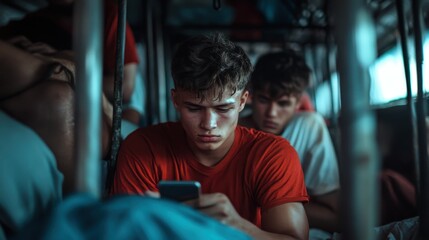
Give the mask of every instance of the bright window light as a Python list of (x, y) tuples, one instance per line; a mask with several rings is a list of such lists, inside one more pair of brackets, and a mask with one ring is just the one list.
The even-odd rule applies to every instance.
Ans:
[[(371, 76), (371, 82), (370, 103), (375, 105), (387, 103), (399, 99), (406, 98), (406, 86), (401, 47), (398, 46), (387, 52), (377, 60), (370, 70)], [(423, 88), (425, 92), (429, 92), (429, 34), (425, 40), (423, 49), (425, 61), (423, 67)], [(414, 55), (414, 49), (409, 48), (410, 56), (411, 85), (413, 96), (416, 96), (417, 92), (417, 86), (416, 63)]]

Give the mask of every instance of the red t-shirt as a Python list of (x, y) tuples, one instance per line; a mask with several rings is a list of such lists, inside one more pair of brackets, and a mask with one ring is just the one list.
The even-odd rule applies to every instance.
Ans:
[(259, 226), (260, 226), (261, 211), (289, 202), (308, 202), (308, 197), (304, 182), (303, 173), (297, 153), (289, 143), (283, 138), (255, 130), (237, 126), (233, 145), (223, 160), (213, 167), (207, 167), (198, 162), (188, 145), (184, 131), (180, 123), (165, 123), (134, 131), (121, 145), (113, 188), (113, 193), (142, 193), (147, 190), (158, 191), (157, 184), (160, 180), (192, 180), (201, 182), (203, 193), (209, 193), (220, 192), (226, 194), (237, 211), (241, 216)]
[[(104, 67), (105, 71), (110, 69), (112, 72), (114, 68), (116, 60), (116, 39), (117, 35), (118, 7), (113, 1), (105, 0), (104, 22), (104, 43), (103, 47), (104, 57)], [(127, 22), (125, 32), (126, 36), (125, 41), (124, 60), (124, 64), (133, 63), (138, 63), (138, 56), (134, 36), (132, 30)]]

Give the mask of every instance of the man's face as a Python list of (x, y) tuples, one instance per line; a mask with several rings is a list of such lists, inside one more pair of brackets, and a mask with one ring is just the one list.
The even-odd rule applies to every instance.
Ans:
[(280, 135), (289, 121), (290, 121), (299, 106), (299, 100), (296, 96), (292, 95), (284, 95), (276, 99), (271, 98), (268, 92), (264, 91), (255, 91), (252, 97), (252, 116), (257, 128), (262, 131), (272, 133), (276, 135)]
[(228, 151), (234, 140), (234, 131), (237, 125), (239, 113), (244, 107), (248, 95), (247, 91), (243, 92), (243, 90), (235, 92), (231, 97), (231, 91), (224, 91), (221, 99), (215, 99), (216, 97), (209, 96), (203, 101), (199, 98), (197, 98), (195, 93), (190, 92), (178, 89), (173, 89), (171, 93), (174, 104), (180, 116), (181, 122), (187, 135), (188, 141), (192, 149), (203, 152), (212, 151)]

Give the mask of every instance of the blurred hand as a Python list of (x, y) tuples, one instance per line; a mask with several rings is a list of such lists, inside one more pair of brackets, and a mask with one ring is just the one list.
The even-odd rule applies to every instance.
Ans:
[(243, 219), (237, 212), (227, 196), (221, 193), (214, 193), (210, 194), (202, 194), (199, 199), (187, 201), (186, 204), (191, 206), (203, 213), (220, 221), (221, 223), (240, 228)]
[(159, 192), (149, 191), (150, 190), (146, 191), (143, 195), (144, 196), (146, 196), (154, 198), (160, 198), (160, 194)]
[(27, 51), (33, 54), (37, 54), (36, 53), (44, 55), (51, 54), (52, 54), (58, 51), (51, 46), (45, 43), (39, 42), (34, 43), (24, 36), (20, 35), (12, 38), (7, 41), (17, 47)]

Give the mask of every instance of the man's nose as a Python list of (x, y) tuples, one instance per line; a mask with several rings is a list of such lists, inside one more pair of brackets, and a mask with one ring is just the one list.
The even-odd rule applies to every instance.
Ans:
[(204, 111), (200, 126), (202, 128), (208, 130), (215, 129), (217, 126), (217, 118), (218, 118), (216, 113), (212, 110), (207, 110), (205, 111)]
[(271, 103), (270, 102), (266, 111), (266, 115), (270, 117), (276, 117), (278, 113), (278, 109), (276, 103), (272, 102)]

